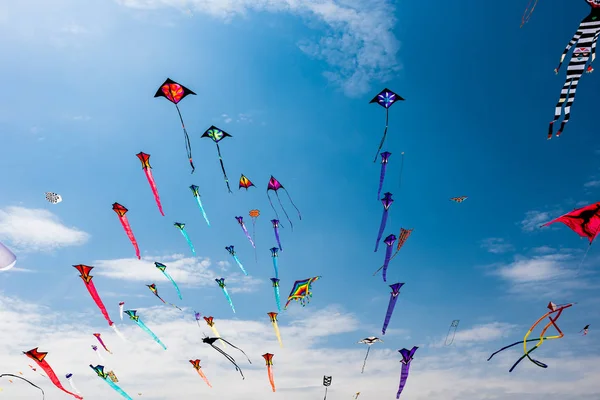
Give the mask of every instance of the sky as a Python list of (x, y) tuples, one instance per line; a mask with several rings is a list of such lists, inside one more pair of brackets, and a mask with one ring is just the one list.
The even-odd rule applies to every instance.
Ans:
[[(600, 90), (599, 72), (583, 75), (570, 121), (561, 138), (545, 139), (566, 71), (553, 74), (563, 50), (590, 8), (583, 2), (539, 2), (528, 24), (518, 28), (526, 2), (412, 2), (381, 0), (103, 0), (26, 0), (0, 3), (0, 46), (6, 96), (0, 97), (0, 241), (18, 256), (16, 267), (0, 273), (0, 373), (19, 373), (44, 388), (48, 400), (71, 398), (27, 366), (32, 362), (21, 353), (37, 346), (69, 391), (68, 372), (86, 400), (120, 398), (88, 366), (101, 362), (90, 346), (98, 344), (92, 333), (99, 332), (113, 354), (101, 353), (107, 370), (114, 370), (122, 390), (139, 399), (263, 399), (269, 396), (297, 400), (324, 395), (323, 375), (333, 376), (327, 399), (391, 399), (396, 394), (400, 373), (400, 349), (418, 346), (402, 398), (408, 400), (598, 399), (600, 364), (599, 314), (600, 250), (593, 245), (579, 270), (588, 243), (562, 224), (540, 229), (541, 224), (575, 208), (598, 201), (600, 148), (595, 141), (594, 94)], [(376, 197), (381, 164), (372, 162), (385, 125), (385, 109), (368, 102), (386, 86), (406, 99), (390, 108), (389, 134), (383, 149), (392, 152), (383, 188), (394, 196), (384, 237), (405, 227), (415, 229), (397, 257), (390, 264), (387, 283), (372, 273), (383, 264), (384, 249), (373, 252), (383, 209)], [(283, 184), (301, 213), (301, 221), (284, 192), (279, 196), (292, 221), (293, 230), (271, 195), (282, 221), (279, 266), (283, 302), (295, 281), (321, 275), (312, 286), (313, 297), (306, 308), (295, 302), (278, 316), (284, 348), (280, 348), (266, 312), (276, 311), (272, 285), (273, 269), (269, 248), (276, 245), (270, 220), (275, 216), (265, 192), (271, 174)], [(512, 374), (507, 371), (522, 353), (520, 346), (486, 361), (495, 350), (521, 339), (550, 303), (577, 303), (562, 314), (559, 325), (566, 337), (545, 343), (534, 354), (548, 366), (547, 370), (523, 361)], [(190, 136), (196, 172), (191, 175), (180, 124), (174, 104), (153, 95), (167, 77), (195, 91), (178, 104)], [(248, 353), (251, 365), (234, 349), (226, 349), (239, 363), (246, 378), (201, 338), (212, 333), (205, 323), (196, 324), (193, 311), (214, 317), (219, 334)], [(92, 265), (95, 287), (127, 342), (110, 330), (74, 268), (76, 264)], [(0, 399), (34, 399), (38, 392), (24, 382), (0, 379)], [(232, 135), (219, 144), (233, 193), (227, 192), (214, 143), (200, 135), (213, 124)], [(130, 320), (120, 321), (118, 303), (124, 301), (169, 348), (165, 351)], [(136, 153), (147, 152), (166, 216), (160, 215)], [(143, 257), (139, 261), (111, 205), (123, 204)], [(389, 283), (404, 282), (387, 334), (380, 335), (390, 295)], [(252, 234), (251, 208), (261, 210), (255, 225), (256, 254), (234, 218), (241, 214)], [(361, 369), (367, 346), (356, 342), (371, 335), (385, 340), (372, 346), (364, 375)], [(164, 263), (181, 289), (183, 301), (153, 264)], [(271, 391), (262, 354), (272, 352), (276, 393)], [(211, 226), (207, 226), (188, 186), (198, 185)], [(224, 277), (237, 312), (233, 312), (214, 279)], [(213, 388), (207, 387), (187, 360), (198, 358)], [(224, 247), (232, 244), (250, 276), (244, 276)], [(193, 254), (173, 222), (183, 222), (197, 253)], [(181, 307), (183, 312), (162, 303), (145, 286), (153, 282), (164, 299)], [(452, 345), (443, 345), (452, 320), (461, 320)], [(244, 174), (257, 186), (238, 191), (239, 175)], [(60, 193), (62, 203), (47, 203), (44, 192)], [(454, 196), (469, 196), (462, 204), (449, 201)], [(578, 333), (589, 323), (589, 335)]]

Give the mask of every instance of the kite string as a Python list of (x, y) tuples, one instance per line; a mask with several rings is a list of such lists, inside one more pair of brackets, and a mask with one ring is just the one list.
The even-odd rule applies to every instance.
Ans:
[(221, 154), (219, 145), (217, 142), (216, 145), (218, 151), (218, 155), (220, 163), (224, 177), (228, 190), (229, 193), (233, 193), (232, 192), (230, 188), (229, 181), (225, 170), (224, 165)]
[[(537, 4), (538, 0), (529, 0), (527, 7), (524, 12), (521, 23), (520, 28), (522, 28), (529, 20)], [(530, 7), (533, 1), (533, 5), (530, 10)]]
[(386, 123), (383, 136), (379, 146), (373, 162), (376, 163), (379, 153), (385, 141), (388, 129), (389, 109), (390, 108), (386, 107)]
[(192, 168), (192, 173), (194, 173), (195, 169), (192, 158), (192, 153), (190, 140), (180, 111), (176, 102), (175, 105), (182, 125), (182, 127), (185, 137), (184, 136), (187, 154), (190, 164)]

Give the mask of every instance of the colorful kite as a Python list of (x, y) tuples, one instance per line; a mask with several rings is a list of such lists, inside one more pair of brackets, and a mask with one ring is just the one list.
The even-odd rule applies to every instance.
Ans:
[(165, 304), (168, 304), (181, 311), (183, 310), (176, 305), (175, 304), (166, 302), (162, 297), (160, 297), (157, 291), (156, 285), (153, 283), (149, 285), (146, 285), (156, 297), (160, 300)]
[(521, 29), (529, 20), (537, 4), (538, 0), (529, 0), (527, 7), (524, 12), (520, 26)]
[(383, 325), (382, 331), (382, 335), (385, 335), (387, 328), (394, 310), (398, 297), (400, 293), (400, 289), (405, 283), (396, 283), (389, 286), (392, 290), (386, 314)]
[(261, 356), (265, 359), (267, 368), (269, 381), (271, 385), (273, 393), (274, 392), (276, 391), (273, 373), (272, 371), (273, 361), (272, 361), (274, 354), (268, 353), (266, 353)]
[(125, 310), (124, 312), (129, 316), (131, 320), (135, 322), (138, 326), (149, 334), (164, 350), (167, 350), (167, 348), (163, 342), (147, 327), (139, 317), (137, 314), (137, 310)]
[(378, 251), (379, 246), (384, 230), (386, 226), (389, 209), (394, 201), (392, 198), (392, 193), (386, 192), (381, 200), (384, 209), (377, 238), (374, 252)]
[(194, 315), (197, 322), (198, 327), (201, 328), (200, 324), (201, 314), (198, 312), (194, 311)]
[(93, 366), (92, 364), (88, 365), (97, 373), (98, 377), (99, 377), (105, 381), (112, 388), (126, 399), (131, 400), (133, 399), (111, 380), (107, 373), (104, 372), (104, 367), (103, 365), (99, 365)]
[[(456, 333), (460, 320), (453, 320), (448, 331), (445, 341), (445, 345), (448, 346), (449, 346), (453, 343)], [(452, 332), (452, 336), (450, 342), (448, 342), (448, 338), (449, 338), (451, 332)]]
[(356, 343), (363, 344), (369, 345), (364, 360), (362, 368), (361, 373), (364, 373), (364, 371), (369, 353), (370, 352), (370, 348), (373, 344), (377, 342), (382, 342), (383, 344), (383, 340), (382, 340), (377, 337), (372, 336), (363, 339)]
[[(575, 99), (577, 87), (584, 72), (589, 73), (594, 71), (592, 65), (596, 56), (596, 46), (598, 38), (600, 34), (600, 2), (597, 0), (585, 0), (591, 8), (590, 14), (582, 20), (577, 30), (562, 53), (558, 67), (554, 70), (557, 75), (565, 58), (572, 47), (575, 46), (567, 67), (566, 79), (561, 90), (560, 96), (555, 108), (554, 119), (549, 123), (548, 139), (551, 139), (553, 131), (553, 124), (560, 118), (564, 105), (564, 117), (560, 127), (556, 133), (556, 137), (560, 136), (570, 119), (571, 107)], [(591, 54), (591, 60), (586, 70), (586, 65), (590, 58)]]
[(233, 245), (229, 245), (231, 246), (226, 246), (225, 248), (232, 256), (237, 264), (245, 275), (248, 276), (248, 274), (246, 270), (244, 268), (242, 264), (238, 258)]
[(163, 273), (165, 277), (171, 281), (175, 288), (178, 294), (178, 296), (182, 301), (182, 296), (179, 287), (170, 275), (166, 270), (167, 266), (161, 263), (157, 262), (154, 262), (155, 266)]
[(385, 176), (387, 166), (389, 158), (392, 153), (386, 151), (381, 153), (382, 160), (381, 161), (381, 167), (380, 178), (377, 197), (378, 201), (380, 198), (381, 192)]
[(0, 271), (6, 271), (12, 269), (15, 265), (17, 261), (15, 254), (4, 245), (0, 241)]
[(226, 137), (232, 137), (231, 135), (213, 125), (208, 129), (205, 132), (201, 137), (204, 138), (209, 138), (213, 140), (216, 145), (218, 153), (219, 160), (228, 190), (229, 193), (232, 193), (230, 187), (227, 175), (224, 166), (220, 151), (219, 142)]
[(236, 363), (234, 358), (226, 353), (222, 350), (215, 346), (214, 343), (218, 340), (224, 343), (228, 344), (232, 347), (242, 352), (247, 358), (250, 364), (252, 364), (245, 352), (224, 339), (220, 337), (203, 337), (202, 342), (208, 344), (214, 349), (225, 356), (235, 367), (237, 371), (239, 371), (243, 379), (245, 378), (241, 369)]
[(60, 381), (51, 367), (45, 359), (48, 353), (46, 352), (39, 352), (37, 347), (35, 348), (23, 353), (24, 354), (35, 362), (46, 374), (51, 381), (57, 388), (79, 400), (83, 400), (84, 398), (74, 393), (70, 392), (63, 387)]
[(100, 333), (93, 333), (93, 337), (94, 335), (105, 350), (107, 352), (111, 354), (113, 353), (107, 348), (102, 339)]
[[(28, 383), (32, 386), (38, 389), (42, 392), (42, 400), (46, 399), (45, 398), (45, 394), (42, 388), (34, 384), (30, 381), (24, 378), (13, 374), (7, 374), (0, 374), (0, 378), (7, 377), (11, 377), (20, 379)], [(9, 380), (12, 384), (12, 380), (9, 379)], [(0, 390), (1, 392), (1, 388)]]
[(374, 164), (377, 160), (377, 157), (385, 141), (388, 129), (389, 115), (389, 108), (397, 101), (404, 101), (405, 99), (390, 90), (386, 88), (383, 90), (370, 101), (370, 103), (376, 103), (385, 108), (386, 112), (386, 121), (383, 136), (374, 159)]
[[(207, 317), (203, 317), (207, 324), (210, 328), (215, 336), (217, 337), (221, 337), (221, 336), (217, 330), (214, 322), (214, 318), (211, 316)], [(225, 347), (225, 343), (223, 342), (222, 341), (223, 347)]]
[(409, 373), (410, 364), (413, 359), (415, 353), (418, 348), (417, 346), (413, 346), (411, 350), (404, 348), (397, 351), (401, 353), (402, 357), (401, 363), (402, 363), (400, 382), (398, 391), (396, 395), (396, 399), (399, 399), (402, 392), (406, 384)]
[(165, 215), (163, 211), (155, 181), (154, 180), (149, 161), (151, 155), (141, 152), (136, 155), (141, 162), (142, 163), (142, 167), (145, 173), (147, 179), (149, 183), (155, 199), (156, 203), (161, 214), (163, 216)]
[(270, 278), (271, 282), (272, 281), (274, 292), (276, 302), (278, 311), (281, 312), (280, 294), (279, 285), (279, 281), (281, 281), (277, 278)]
[(242, 216), (236, 216), (235, 218), (242, 229), (245, 235), (251, 244), (254, 249), (255, 247), (255, 245), (244, 223), (243, 218)]
[(125, 303), (123, 302), (119, 302), (119, 306), (120, 318), (122, 322), (123, 320), (123, 307)]
[(269, 317), (272, 323), (276, 336), (281, 347), (283, 348), (283, 346), (279, 329), (277, 321), (277, 317), (278, 313), (274, 312), (268, 312), (267, 314)]
[(45, 197), (47, 201), (53, 204), (57, 204), (61, 202), (62, 202), (62, 198), (59, 194), (51, 192), (45, 192)]
[(81, 393), (77, 388), (75, 385), (73, 378), (73, 374), (72, 373), (68, 373), (67, 375), (66, 373), (66, 378), (68, 381), (74, 392), (81, 395)]
[[(398, 241), (395, 253), (394, 253), (390, 259), (390, 261), (394, 259), (399, 252), (410, 235), (412, 233), (413, 229), (409, 229), (409, 230), (402, 228), (399, 234)], [(383, 269), (383, 265), (372, 275), (374, 276), (381, 270)]]
[(277, 243), (279, 250), (282, 250), (282, 247), (280, 242), (279, 229), (279, 221), (278, 219), (274, 219), (270, 221), (273, 225), (274, 232)]
[(200, 365), (200, 359), (192, 360), (190, 359), (189, 361), (192, 365), (199, 375), (211, 389), (212, 387), (205, 374), (203, 373), (202, 368)]
[(333, 376), (324, 376), (323, 379), (323, 385), (325, 388), (325, 393), (324, 400), (326, 400), (328, 387), (331, 385), (332, 377)]
[(104, 363), (105, 361), (103, 357), (99, 351), (97, 346), (95, 345), (91, 345), (91, 347), (93, 350), (97, 355), (100, 360), (100, 361)]
[(197, 95), (194, 92), (168, 78), (166, 80), (157, 91), (154, 97), (165, 97), (175, 105), (181, 122), (185, 138), (185, 142), (187, 154), (193, 173), (195, 169), (192, 158), (192, 153), (190, 141), (181, 113), (178, 107), (179, 102), (188, 95)]
[(278, 278), (278, 248), (276, 247), (274, 247), (270, 249), (272, 257), (273, 264), (276, 278)]
[[(260, 211), (257, 209), (253, 209), (249, 211), (250, 218), (251, 216), (253, 229), (252, 238), (253, 243), (256, 243), (255, 238), (255, 227), (257, 218), (260, 216)], [(256, 263), (257, 261), (257, 255), (256, 246), (254, 246), (255, 260)]]
[(230, 296), (226, 288), (225, 279), (223, 278), (219, 278), (221, 279), (214, 279), (222, 290), (234, 313), (235, 313), (235, 309)]
[(193, 245), (186, 231), (185, 230), (185, 223), (174, 222), (174, 226), (178, 228), (186, 240), (190, 248), (191, 252), (195, 255), (195, 250)]
[(461, 203), (465, 201), (468, 197), (466, 196), (462, 196), (458, 197), (453, 197), (449, 199), (457, 203)]
[(201, 202), (201, 197), (198, 191), (199, 187), (195, 185), (192, 185), (189, 187), (192, 191), (193, 195), (195, 198), (199, 207), (208, 226), (210, 226), (210, 223), (207, 217), (207, 215), (203, 207), (202, 200)]
[(310, 302), (310, 298), (312, 298), (311, 286), (314, 281), (318, 280), (321, 276), (314, 277), (298, 281), (295, 282), (288, 298), (286, 305), (284, 307), (285, 311), (292, 300), (301, 302), (300, 303), (303, 307)]
[(92, 280), (93, 276), (89, 275), (91, 271), (94, 267), (81, 264), (72, 266), (79, 271), (80, 275), (89, 293), (111, 328), (118, 334), (122, 337), (110, 317), (98, 293)]
[(110, 378), (112, 382), (118, 383), (119, 380), (118, 379), (113, 371), (112, 370), (107, 372), (108, 377)]
[(255, 185), (243, 174), (242, 173), (239, 182), (239, 189), (244, 188), (247, 190), (251, 187), (254, 186), (255, 188)]
[(284, 187), (278, 180), (271, 176), (269, 181), (267, 190), (267, 194), (270, 204), (275, 213), (278, 220), (279, 218), (278, 214), (273, 205), (268, 191), (273, 190), (275, 193), (277, 198), (280, 205), (290, 224), (292, 231), (293, 229), (293, 225), (285, 209), (284, 208), (278, 195), (278, 190), (283, 190), (287, 195), (290, 201), (293, 206), (297, 211), (299, 219), (302, 220), (301, 215), (299, 209), (295, 205), (286, 189)]
[(391, 234), (384, 239), (384, 243), (387, 245), (385, 257), (384, 261), (382, 275), (384, 283), (385, 282), (387, 282), (387, 269), (391, 258), (392, 252), (392, 247), (394, 244), (396, 240), (396, 236), (393, 234)]
[(360, 392), (356, 392), (355, 394), (355, 398), (353, 399), (358, 399), (358, 398), (360, 394)]
[(589, 324), (585, 326), (579, 333), (583, 332), (583, 335), (581, 336), (584, 336), (588, 334), (588, 330), (590, 325)]
[(129, 222), (126, 216), (128, 209), (120, 204), (118, 203), (113, 203), (112, 207), (113, 211), (117, 213), (119, 220), (123, 227), (135, 250), (137, 258), (140, 259), (140, 251), (136, 240), (131, 229)]

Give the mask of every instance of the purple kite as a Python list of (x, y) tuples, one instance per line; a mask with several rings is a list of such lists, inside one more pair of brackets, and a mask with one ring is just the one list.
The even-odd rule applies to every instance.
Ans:
[(402, 364), (401, 374), (398, 392), (396, 395), (396, 399), (399, 399), (402, 392), (406, 384), (409, 373), (410, 364), (418, 347), (414, 346), (410, 351), (405, 348), (398, 350), (402, 356), (402, 360), (400, 361)]
[(389, 286), (392, 290), (390, 299), (383, 326), (382, 331), (382, 335), (385, 335), (387, 328), (394, 310), (398, 297), (400, 293), (400, 289), (405, 283), (396, 283)]
[(386, 192), (381, 200), (384, 209), (381, 222), (380, 227), (377, 238), (374, 252), (377, 252), (384, 230), (386, 226), (388, 213), (390, 207), (394, 201), (390, 192)]
[(397, 101), (404, 101), (405, 99), (401, 97), (401, 96), (386, 88), (385, 88), (368, 103), (376, 103), (385, 108), (386, 110), (386, 120), (385, 127), (382, 139), (378, 148), (377, 153), (375, 157), (373, 162), (375, 163), (382, 147), (385, 141), (388, 129), (389, 115), (389, 108)]
[(380, 197), (381, 192), (384, 180), (389, 157), (392, 153), (386, 151), (381, 153), (382, 160), (381, 161), (381, 168), (379, 185), (377, 198), (379, 199)]
[(286, 192), (291, 203), (297, 211), (300, 221), (302, 218), (299, 209), (295, 205), (289, 194), (282, 184), (278, 180), (271, 176), (268, 184), (267, 193), (269, 201), (271, 206), (275, 212), (278, 220), (279, 218), (278, 214), (273, 205), (268, 192), (272, 189), (275, 193), (279, 203), (290, 224), (292, 231), (293, 229), (293, 225), (287, 213), (282, 204), (278, 195), (278, 190), (282, 189), (282, 190)]
[(253, 248), (255, 248), (255, 245), (244, 223), (243, 218), (242, 216), (236, 216), (235, 218), (241, 227), (248, 240), (249, 240)]
[(273, 226), (275, 237), (280, 251), (282, 248), (280, 241), (279, 232), (279, 221), (278, 219), (274, 219), (270, 221), (273, 225)]
[(385, 238), (384, 242), (387, 246), (386, 253), (384, 261), (382, 275), (384, 283), (385, 282), (387, 282), (387, 270), (391, 257), (393, 249), (392, 248), (397, 238), (394, 234), (390, 234), (389, 236)]

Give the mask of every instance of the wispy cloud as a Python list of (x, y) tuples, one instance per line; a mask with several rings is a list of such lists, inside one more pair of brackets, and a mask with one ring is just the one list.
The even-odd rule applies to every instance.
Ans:
[(499, 238), (488, 238), (481, 241), (481, 247), (485, 249), (489, 252), (495, 254), (499, 254), (508, 252), (514, 250), (514, 246), (511, 244), (505, 241), (505, 239)]
[(442, 337), (438, 338), (430, 347), (437, 348), (445, 347), (446, 339), (454, 346), (462, 347), (475, 345), (481, 343), (495, 341), (511, 335), (511, 331), (518, 326), (512, 324), (500, 322), (494, 322), (490, 323), (477, 325), (467, 329), (465, 329), (459, 324), (454, 335), (454, 339), (452, 340), (453, 333), (452, 328)]
[(85, 243), (89, 239), (90, 235), (76, 228), (67, 226), (60, 222), (59, 218), (49, 211), (42, 209), (31, 209), (15, 206), (0, 209), (0, 239), (6, 240), (11, 243), (14, 248), (22, 252), (51, 251), (61, 247), (81, 245)]
[(233, 121), (233, 117), (232, 119), (228, 114), (222, 114), (221, 116), (223, 119), (224, 123), (228, 124), (229, 123)]
[(197, 13), (203, 13), (229, 22), (236, 16), (245, 14), (249, 11), (285, 12), (312, 17), (325, 24), (327, 34), (317, 42), (301, 41), (299, 45), (300, 49), (309, 55), (326, 61), (332, 68), (324, 73), (325, 77), (342, 88), (348, 96), (357, 96), (369, 91), (372, 81), (388, 80), (400, 67), (396, 59), (399, 43), (393, 33), (396, 21), (394, 17), (395, 8), (391, 0), (371, 0), (367, 2), (359, 0), (240, 0), (234, 1), (212, 0), (115, 0), (119, 5), (141, 10), (155, 10), (166, 7), (171, 7), (184, 11), (190, 9)]
[(524, 219), (520, 223), (522, 230), (527, 232), (531, 232), (540, 228), (541, 225), (551, 220), (555, 212), (541, 211), (534, 211), (527, 211)]

